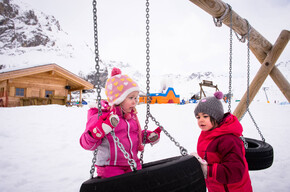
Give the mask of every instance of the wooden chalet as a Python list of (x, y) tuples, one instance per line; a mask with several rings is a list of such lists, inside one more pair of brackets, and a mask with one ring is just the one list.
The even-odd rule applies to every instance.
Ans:
[(31, 67), (3, 72), (0, 72), (0, 107), (11, 107), (20, 106), (37, 105), (56, 104), (65, 105), (70, 102), (71, 98), (71, 91), (80, 91), (80, 96), (79, 101), (82, 101), (82, 90), (94, 89), (94, 85), (88, 82), (76, 75), (65, 69), (61, 67), (56, 64), (45, 64), (47, 65), (42, 65)]

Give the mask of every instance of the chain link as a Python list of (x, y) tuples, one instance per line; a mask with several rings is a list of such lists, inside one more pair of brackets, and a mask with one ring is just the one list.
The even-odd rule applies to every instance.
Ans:
[(256, 128), (263, 142), (265, 142), (265, 138), (263, 136), (261, 131), (253, 117), (249, 109), (250, 101), (250, 91), (249, 89), (250, 85), (249, 81), (250, 83), (250, 35), (251, 27), (248, 21), (246, 20), (248, 28), (248, 31), (246, 35), (243, 36), (247, 36), (248, 41), (247, 44), (247, 108), (245, 112), (242, 116), (240, 120), (241, 121), (246, 113), (247, 111)]
[(170, 135), (168, 131), (163, 128), (163, 126), (161, 126), (159, 122), (150, 114), (150, 118), (151, 118), (154, 123), (155, 121), (155, 123), (159, 128), (160, 126), (160, 128), (165, 134), (165, 135), (169, 137), (172, 142), (174, 142), (177, 147), (179, 147), (181, 155), (184, 156), (188, 154), (187, 150), (182, 146)]
[(246, 38), (248, 38), (248, 44), (249, 42), (249, 36), (252, 29), (250, 25), (249, 26), (249, 22), (245, 19), (245, 20), (247, 24), (248, 29), (247, 33), (243, 35), (240, 37), (238, 35), (236, 32), (237, 31), (234, 31), (237, 38), (240, 42), (245, 43), (246, 42)]
[(128, 164), (130, 165), (132, 171), (136, 171), (137, 169), (137, 165), (134, 159), (131, 159), (129, 154), (125, 149), (121, 142), (120, 142), (118, 137), (116, 136), (114, 131), (112, 131), (110, 132), (114, 140), (117, 144), (119, 148), (122, 152), (123, 153), (125, 158), (128, 160)]
[(243, 136), (240, 136), (240, 139), (243, 141), (245, 149), (248, 149), (248, 144)]
[[(98, 115), (99, 117), (102, 115), (101, 106), (101, 96), (100, 92), (101, 92), (100, 84), (101, 84), (100, 80), (100, 76), (99, 69), (100, 69), (99, 62), (99, 54), (98, 43), (98, 39), (97, 20), (97, 4), (96, 0), (93, 0), (93, 12), (94, 30), (94, 36), (95, 54), (95, 59), (96, 65), (95, 65), (97, 80), (97, 89), (96, 87), (97, 92), (98, 110)], [(92, 179), (94, 176), (96, 159), (97, 153), (97, 149), (95, 149), (93, 153), (92, 165), (91, 166), (90, 173)]]
[[(150, 96), (150, 35), (149, 37), (150, 33), (149, 31), (150, 27), (149, 25), (150, 21), (149, 19), (150, 17), (149, 10), (150, 12), (149, 5), (149, 0), (146, 0), (146, 96), (147, 100), (146, 105), (146, 117), (145, 121), (143, 141), (142, 142), (145, 147), (145, 145), (146, 140), (148, 127), (150, 112), (150, 101), (151, 103)], [(140, 161), (143, 166), (144, 151), (145, 151), (144, 149), (141, 153), (140, 157)]]
[(231, 107), (232, 91), (232, 53), (233, 39), (232, 35), (233, 27), (232, 14), (232, 10), (230, 5), (228, 5), (230, 13), (230, 45), (229, 62), (229, 83), (228, 100), (228, 112), (231, 112)]
[(226, 3), (226, 9), (222, 16), (219, 18), (217, 18), (213, 17), (213, 20), (216, 27), (221, 27), (222, 25), (222, 21), (223, 21), (225, 17), (228, 13), (230, 11), (231, 7), (230, 5)]

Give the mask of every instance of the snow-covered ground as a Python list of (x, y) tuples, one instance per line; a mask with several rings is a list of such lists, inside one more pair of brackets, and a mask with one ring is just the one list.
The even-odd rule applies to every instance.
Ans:
[[(75, 107), (68, 107), (56, 105), (51, 105), (47, 106), (35, 106), (8, 108), (0, 108), (0, 186), (0, 192), (13, 192), (17, 191), (30, 192), (78, 192), (81, 184), (90, 177), (89, 173), (92, 157), (92, 152), (82, 149), (79, 143), (79, 138), (85, 128), (86, 121), (87, 105), (81, 108)], [(253, 101), (250, 107), (251, 111), (267, 142), (273, 146), (274, 150), (274, 163), (270, 168), (258, 171), (250, 171), (251, 178), (254, 191), (281, 192), (285, 192), (290, 191), (290, 168), (289, 163), (290, 155), (288, 147), (290, 145), (289, 132), (289, 124), (290, 105), (282, 105), (271, 103)], [(156, 104), (151, 106), (151, 113), (178, 142), (190, 152), (196, 151), (196, 144), (200, 131), (197, 126), (193, 111), (196, 104), (177, 105), (175, 104)], [(144, 156), (144, 161), (148, 162), (178, 155), (180, 155), (179, 150), (169, 138), (162, 134), (160, 142), (154, 146), (146, 146)], [(251, 119), (246, 115), (241, 122), (244, 128), (244, 136), (252, 138), (261, 139)], [(141, 126), (144, 126), (146, 105), (142, 104), (137, 106)], [(149, 128), (151, 130), (156, 128), (154, 123), (150, 121)], [(232, 103), (232, 111), (236, 107), (237, 103)], [(227, 105), (225, 104), (225, 110), (227, 110)]]

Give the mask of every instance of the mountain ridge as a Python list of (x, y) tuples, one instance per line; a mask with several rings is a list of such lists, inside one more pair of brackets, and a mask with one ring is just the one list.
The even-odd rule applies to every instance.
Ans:
[[(72, 38), (68, 32), (63, 31), (59, 22), (54, 16), (50, 16), (40, 11), (34, 9), (19, 0), (0, 0), (0, 58), (0, 69), (17, 67), (21, 65), (25, 67), (50, 63), (55, 63), (90, 81), (95, 84), (95, 55), (92, 49), (85, 43)], [(161, 74), (150, 70), (150, 91), (156, 93), (164, 91), (164, 87), (173, 87), (176, 93), (180, 95), (181, 99), (187, 99), (200, 91), (199, 83), (203, 80), (211, 80), (222, 92), (227, 93), (228, 89), (228, 74), (215, 74), (211, 71), (203, 72), (194, 71), (196, 72), (187, 71), (188, 74)], [(103, 87), (105, 81), (113, 67), (117, 67), (137, 81), (142, 91), (145, 92), (146, 88), (146, 71), (144, 65), (144, 74), (142, 69), (137, 69), (129, 63), (111, 60), (107, 61), (100, 59), (100, 67), (103, 74)], [(233, 74), (233, 90), (234, 96), (239, 100), (246, 90), (246, 72), (243, 74)], [(268, 78), (262, 87), (269, 87), (268, 91), (273, 93), (274, 97), (285, 100), (273, 82)], [(276, 64), (284, 74), (287, 80), (289, 78), (290, 70), (289, 61)], [(260, 99), (264, 97), (264, 92), (260, 91)], [(214, 90), (210, 88), (207, 92), (211, 94)]]

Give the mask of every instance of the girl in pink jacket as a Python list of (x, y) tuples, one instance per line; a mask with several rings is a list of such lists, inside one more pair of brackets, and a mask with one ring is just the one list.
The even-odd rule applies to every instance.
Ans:
[(209, 192), (252, 192), (252, 188), (248, 170), (248, 165), (245, 156), (245, 150), (243, 142), (240, 138), (242, 135), (243, 130), (242, 126), (236, 117), (230, 113), (224, 114), (223, 106), (220, 100), (223, 96), (222, 92), (216, 92), (213, 97), (208, 97), (201, 99), (196, 107), (194, 112), (198, 122), (198, 125), (201, 130), (197, 145), (197, 153), (192, 153), (199, 161), (204, 174), (207, 188)]
[[(88, 114), (86, 128), (80, 139), (80, 143), (83, 148), (87, 150), (93, 150), (97, 149), (96, 161), (95, 165), (97, 169), (97, 175), (102, 178), (107, 178), (129, 172), (131, 172), (131, 168), (123, 153), (118, 146), (118, 144), (111, 134), (113, 131), (128, 154), (130, 159), (132, 159), (136, 162), (137, 170), (141, 169), (140, 161), (137, 155), (139, 151), (143, 151), (144, 147), (142, 144), (144, 133), (141, 129), (140, 124), (138, 120), (136, 108), (135, 107), (138, 102), (139, 88), (136, 82), (127, 75), (122, 75), (120, 69), (114, 68), (112, 71), (111, 77), (106, 81), (105, 91), (108, 101), (102, 101), (102, 115), (98, 118), (98, 110), (95, 105), (89, 109)], [(146, 143), (156, 144), (159, 141), (161, 128), (158, 128), (152, 132), (153, 131), (147, 131)]]

